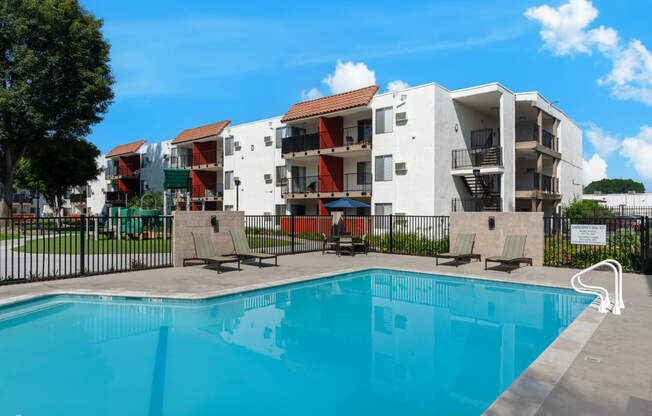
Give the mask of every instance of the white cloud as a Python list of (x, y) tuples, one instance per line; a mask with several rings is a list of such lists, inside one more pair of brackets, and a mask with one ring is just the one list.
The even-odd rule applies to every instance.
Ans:
[(620, 146), (619, 140), (609, 133), (600, 128), (594, 123), (586, 123), (587, 128), (585, 132), (586, 137), (601, 156), (606, 156), (617, 150)]
[(387, 90), (391, 92), (398, 91), (405, 89), (409, 87), (408, 83), (405, 82), (401, 80), (396, 80), (389, 82), (387, 85)]
[(302, 98), (304, 101), (317, 99), (318, 98), (322, 97), (324, 95), (316, 88), (312, 88), (306, 92), (304, 89), (301, 94)]
[(556, 55), (569, 55), (575, 53), (585, 53), (591, 55), (595, 49), (612, 62), (612, 69), (610, 73), (599, 79), (598, 83), (611, 89), (611, 94), (618, 99), (636, 100), (652, 106), (652, 55), (640, 40), (633, 39), (626, 44), (622, 43), (617, 31), (613, 28), (602, 26), (590, 29), (587, 27), (598, 17), (598, 11), (589, 0), (570, 0), (556, 9), (547, 5), (527, 9), (524, 14), (527, 18), (538, 21), (542, 27), (540, 34), (544, 44), (544, 48), (550, 50)]
[(607, 178), (606, 170), (607, 168), (607, 162), (603, 159), (596, 153), (592, 157), (588, 162), (585, 159), (583, 162), (583, 181), (584, 185), (587, 185), (594, 181)]
[(630, 163), (641, 177), (648, 180), (652, 179), (652, 126), (642, 126), (639, 132), (636, 136), (624, 139), (622, 143), (622, 147), (620, 151), (620, 155), (628, 159)]
[(376, 83), (375, 72), (371, 70), (362, 62), (355, 63), (351, 61), (343, 63), (338, 59), (334, 73), (327, 76), (321, 81), (328, 86), (333, 94), (336, 94), (364, 87), (372, 85)]

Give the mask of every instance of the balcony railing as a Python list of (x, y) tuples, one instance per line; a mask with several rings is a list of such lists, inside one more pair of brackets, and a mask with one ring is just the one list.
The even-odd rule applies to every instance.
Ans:
[(188, 153), (176, 155), (170, 157), (170, 168), (175, 169), (189, 168), (192, 164), (192, 158), (193, 160), (192, 154)]
[(192, 164), (195, 166), (199, 165), (203, 165), (222, 164), (223, 160), (222, 156), (217, 154), (216, 149), (211, 151), (201, 152), (194, 152), (192, 155)]
[(219, 198), (223, 196), (223, 183), (218, 183), (216, 184), (198, 184), (192, 185), (191, 192), (191, 198)]
[(120, 191), (107, 191), (105, 194), (105, 198), (106, 202), (113, 203), (120, 202), (124, 202), (126, 198), (125, 197), (125, 193)]
[(31, 195), (23, 194), (14, 194), (13, 197), (13, 203), (17, 203), (21, 204), (30, 203), (32, 202), (32, 197)]
[(121, 166), (113, 166), (105, 168), (105, 178), (108, 179), (114, 177), (124, 176), (139, 175), (139, 166), (134, 166), (123, 165)]
[(451, 212), (469, 212), (492, 211), (496, 211), (498, 212), (502, 211), (502, 199), (498, 196), (481, 196), (483, 197), (471, 198), (453, 198), (452, 201)]
[[(556, 149), (555, 137), (552, 133), (546, 130), (543, 130), (542, 139), (542, 145), (552, 150)], [(534, 125), (531, 137), (517, 137), (515, 142), (531, 142), (533, 141), (538, 142), (538, 127)]]
[(366, 145), (371, 145), (372, 139), (372, 128), (368, 126), (354, 126), (340, 129), (331, 129), (327, 131), (321, 131), (317, 133), (306, 134), (298, 136), (294, 136), (283, 139), (282, 144), (282, 154), (291, 153), (303, 152), (311, 150), (316, 150), (320, 148), (320, 141), (328, 140), (329, 137), (341, 137), (342, 141), (341, 146), (347, 146), (359, 144)]
[(296, 194), (319, 193), (350, 192), (358, 192), (371, 194), (373, 181), (371, 173), (352, 173), (350, 174), (297, 177), (289, 178), (286, 183), (282, 188), (282, 194)]
[(525, 175), (517, 176), (516, 181), (516, 191), (539, 191), (545, 193), (552, 193), (556, 194), (559, 193), (559, 179), (543, 174), (541, 176), (541, 189), (539, 186), (539, 175), (535, 172), (529, 172)]
[(494, 147), (467, 149), (468, 148), (452, 150), (452, 168), (455, 169), (477, 167), (502, 166), (502, 147), (496, 146)]
[(87, 198), (87, 194), (85, 192), (83, 193), (79, 193), (71, 194), (69, 195), (69, 199), (71, 203), (85, 203)]

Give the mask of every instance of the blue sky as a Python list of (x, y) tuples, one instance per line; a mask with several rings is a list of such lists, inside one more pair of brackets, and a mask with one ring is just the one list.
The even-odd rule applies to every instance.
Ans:
[(325, 95), (374, 80), (386, 91), (388, 84), (399, 80), (409, 85), (435, 82), (452, 89), (497, 81), (514, 91), (538, 90), (583, 127), (586, 179), (628, 177), (643, 181), (652, 192), (652, 31), (649, 24), (652, 2), (645, 0), (624, 2), (576, 0), (506, 1), (439, 1), (424, 6), (421, 2), (401, 1), (295, 3), (187, 1), (80, 0), (87, 9), (105, 21), (104, 33), (112, 45), (112, 67), (117, 81), (116, 98), (103, 122), (95, 127), (90, 139), (105, 152), (119, 144), (146, 138), (150, 142), (174, 138), (183, 129), (228, 119), (237, 124), (283, 114), (289, 106), (305, 97)]

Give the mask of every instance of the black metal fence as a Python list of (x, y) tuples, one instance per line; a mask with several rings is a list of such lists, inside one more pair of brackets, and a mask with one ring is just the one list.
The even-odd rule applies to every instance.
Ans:
[(0, 218), (0, 283), (71, 277), (172, 266), (171, 246), (172, 230), (172, 218), (168, 216), (119, 217), (102, 217), (81, 216), (75, 217), (9, 218)]
[(429, 256), (449, 250), (449, 216), (368, 215), (364, 216), (344, 216), (335, 224), (333, 216), (247, 215), (245, 219), (245, 231), (251, 248), (261, 252), (279, 254), (291, 254), (323, 250), (325, 241), (336, 235), (350, 235), (361, 238), (364, 236), (370, 251), (398, 254)]
[[(545, 240), (544, 253), (544, 266), (584, 268), (611, 257), (622, 264), (624, 270), (631, 271), (643, 271), (652, 256), (652, 248), (650, 236), (650, 226), (652, 222), (652, 218), (648, 217), (572, 218), (564, 217), (544, 217)], [(571, 243), (571, 229), (574, 224), (604, 225), (606, 232), (606, 240), (604, 245), (583, 245)]]

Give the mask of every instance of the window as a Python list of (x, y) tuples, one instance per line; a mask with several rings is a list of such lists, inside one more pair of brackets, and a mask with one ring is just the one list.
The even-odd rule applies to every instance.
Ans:
[(280, 128), (276, 128), (275, 143), (275, 147), (277, 148), (281, 148), (282, 146), (282, 139), (286, 137), (287, 137), (286, 131), (287, 131), (286, 127), (278, 127)]
[(392, 204), (390, 203), (378, 203), (376, 204), (375, 205), (375, 215), (388, 215), (392, 214)]
[(234, 189), (234, 180), (233, 171), (226, 171), (225, 174), (225, 189), (228, 190)]
[(287, 206), (284, 204), (276, 204), (275, 207), (275, 223), (276, 225), (280, 225), (281, 221), (281, 216), (287, 215), (286, 214)]
[(224, 142), (225, 148), (225, 154), (226, 156), (233, 155), (234, 151), (234, 140), (233, 136), (230, 136), (225, 138)]
[(287, 174), (286, 167), (284, 166), (276, 166), (276, 186), (281, 186), (286, 184), (287, 182)]
[(393, 119), (393, 107), (384, 107), (376, 110), (376, 134), (388, 133), (392, 133)]
[(382, 156), (376, 156), (375, 161), (375, 181), (392, 181), (392, 168), (393, 162), (392, 155), (384, 155)]

